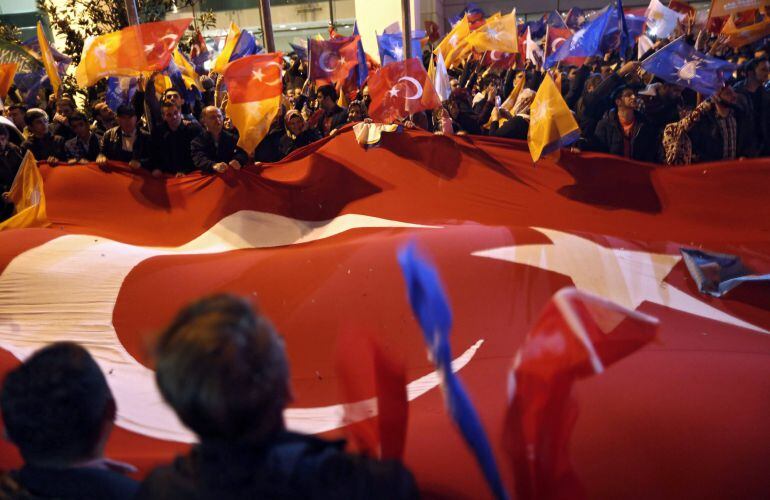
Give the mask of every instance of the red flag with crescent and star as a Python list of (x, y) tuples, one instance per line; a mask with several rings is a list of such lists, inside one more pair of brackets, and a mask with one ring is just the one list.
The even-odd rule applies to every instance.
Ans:
[(419, 59), (413, 58), (407, 60), (391, 63), (383, 67), (368, 79), (369, 90), (372, 101), (368, 111), (370, 116), (375, 122), (390, 123), (403, 119), (410, 115), (421, 111), (435, 109), (441, 106), (441, 101), (427, 72)]
[(239, 132), (238, 145), (248, 152), (253, 151), (267, 133), (280, 108), (282, 87), (282, 53), (272, 53), (244, 57), (228, 64), (224, 73), (224, 81), (228, 88), (229, 100), (226, 112)]
[(497, 50), (485, 51), (482, 62), (482, 66), (494, 69), (507, 69), (515, 66), (517, 58), (517, 54), (498, 51)]
[[(604, 313), (594, 316), (602, 328), (590, 336), (606, 371), (576, 382), (572, 395), (576, 409), (566, 444), (559, 442), (588, 498), (762, 498), (767, 496), (770, 431), (770, 289), (763, 283), (745, 283), (720, 299), (701, 293), (679, 251), (684, 247), (737, 255), (757, 274), (770, 273), (770, 166), (763, 158), (666, 168), (597, 153), (562, 152), (560, 161), (544, 157), (534, 169), (526, 142), (479, 136), (438, 136), (418, 129), (383, 135), (378, 148), (361, 149), (350, 126), (301, 149), (280, 162), (212, 175), (197, 173), (157, 178), (116, 163), (56, 169), (40, 163), (50, 227), (0, 231), (0, 377), (39, 348), (61, 339), (83, 344), (100, 365), (115, 397), (118, 415), (105, 449), (106, 457), (133, 463), (144, 474), (188, 451), (196, 440), (163, 401), (157, 388), (150, 345), (183, 305), (217, 291), (237, 294), (258, 305), (285, 339), (294, 400), (284, 414), (287, 429), (332, 438), (346, 436), (348, 426), (382, 416), (371, 436), (382, 438), (391, 422), (407, 425), (402, 449), (391, 449), (412, 470), (424, 496), (447, 498), (490, 498), (483, 476), (444, 408), (439, 375), (425, 355), (425, 340), (410, 306), (397, 259), (398, 249), (413, 241), (436, 263), (452, 312), (451, 363), (477, 409), (509, 492), (518, 481), (502, 440), (511, 393), (505, 388), (518, 352), (528, 355), (517, 366), (557, 376), (560, 365), (550, 360), (578, 337), (530, 335), (555, 293), (569, 286), (659, 321), (655, 341), (641, 345), (607, 327), (617, 323)], [(372, 336), (384, 353), (404, 366), (391, 372), (405, 375), (407, 416), (398, 406), (380, 414), (376, 376), (350, 393), (337, 375), (337, 353), (349, 325)], [(519, 378), (516, 394), (534, 403), (550, 395), (530, 376), (531, 384)], [(0, 439), (0, 470), (18, 468), (22, 460), (11, 443)], [(580, 363), (587, 351), (576, 350), (559, 360)]]
[(360, 37), (356, 36), (326, 40), (309, 39), (310, 65), (310, 77), (318, 86), (336, 83), (345, 80), (353, 69), (358, 63), (358, 42)]

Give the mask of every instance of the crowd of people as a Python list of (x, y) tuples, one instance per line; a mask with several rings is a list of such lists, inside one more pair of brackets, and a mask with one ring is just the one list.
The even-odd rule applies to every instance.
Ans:
[(86, 349), (74, 343), (62, 342), (43, 347), (5, 377), (0, 394), (0, 407), (7, 437), (17, 447), (24, 461), (23, 468), (0, 475), (0, 498), (25, 499), (49, 498), (95, 500), (145, 499), (174, 500), (257, 498), (284, 499), (409, 499), (418, 497), (414, 476), (397, 460), (381, 460), (344, 452), (345, 441), (330, 441), (286, 430), (283, 413), (292, 398), (289, 380), (289, 368), (283, 340), (266, 317), (254, 311), (250, 303), (232, 295), (218, 295), (202, 299), (183, 309), (160, 336), (155, 347), (156, 380), (160, 393), (186, 427), (195, 433), (200, 441), (188, 453), (151, 471), (141, 484), (126, 474), (136, 470), (130, 465), (105, 458), (104, 450), (116, 418), (116, 402), (101, 369)]
[[(201, 77), (201, 90), (193, 102), (184, 99), (179, 91), (171, 87), (158, 95), (152, 74), (145, 82), (141, 77), (132, 99), (113, 110), (98, 96), (88, 110), (79, 109), (71, 95), (51, 95), (44, 106), (29, 108), (10, 93), (3, 111), (16, 130), (0, 125), (0, 192), (7, 193), (26, 150), (53, 166), (93, 162), (121, 161), (136, 169), (146, 169), (155, 176), (185, 174), (195, 170), (210, 173), (237, 170), (249, 163), (276, 162), (295, 150), (334, 133), (343, 125), (368, 119), (367, 110), (372, 100), (365, 85), (350, 103), (342, 99), (334, 85), (316, 87), (308, 79), (307, 63), (292, 52), (285, 60), (282, 107), (269, 132), (253, 152), (238, 148), (238, 132), (226, 118), (227, 96), (216, 74)], [(730, 49), (721, 37), (700, 35), (690, 43), (737, 64), (738, 70), (715, 96), (705, 97), (682, 85), (673, 84), (643, 73), (638, 60), (622, 60), (616, 52), (609, 52), (603, 57), (589, 57), (579, 66), (561, 65), (551, 70), (579, 124), (581, 137), (574, 146), (581, 150), (598, 151), (642, 161), (673, 165), (757, 157), (770, 155), (770, 84), (768, 80), (770, 43), (747, 45), (738, 50)], [(529, 109), (544, 74), (531, 60), (503, 71), (483, 66), (483, 57), (472, 53), (458, 67), (449, 69), (451, 94), (440, 108), (404, 117), (404, 125), (442, 134), (479, 134), (526, 140), (529, 127)], [(519, 79), (524, 79), (524, 89), (509, 106), (500, 105), (511, 93)], [(664, 46), (667, 41), (658, 41), (642, 59)], [(424, 51), (423, 62), (427, 68), (433, 53)], [(7, 216), (13, 209), (5, 202), (0, 215)]]

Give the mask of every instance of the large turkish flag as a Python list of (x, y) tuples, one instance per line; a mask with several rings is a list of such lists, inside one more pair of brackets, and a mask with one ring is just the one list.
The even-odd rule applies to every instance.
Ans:
[[(150, 349), (154, 336), (181, 306), (205, 294), (226, 290), (252, 299), (274, 322), (286, 339), (296, 400), (285, 415), (290, 428), (327, 435), (344, 434), (342, 403), (347, 403), (334, 371), (336, 337), (346, 325), (359, 325), (405, 362), (410, 403), (405, 458), (425, 493), (471, 498), (488, 496), (481, 474), (447, 416), (418, 326), (412, 315), (396, 259), (397, 249), (414, 239), (440, 271), (455, 318), (451, 339), (455, 368), (475, 404), (492, 443), (508, 489), (513, 492), (513, 469), (503, 453), (502, 435), (508, 401), (506, 382), (513, 358), (547, 302), (562, 287), (573, 286), (661, 320), (656, 340), (612, 365), (605, 372), (575, 384), (577, 419), (569, 447), (574, 470), (590, 498), (755, 498), (768, 492), (770, 394), (770, 291), (758, 284), (745, 285), (719, 300), (699, 293), (678, 253), (683, 246), (737, 254), (755, 271), (770, 272), (770, 167), (762, 160), (663, 169), (598, 154), (563, 154), (559, 165), (546, 158), (533, 168), (525, 143), (490, 138), (437, 136), (415, 131), (384, 137), (380, 147), (365, 151), (347, 128), (335, 137), (318, 142), (265, 169), (158, 179), (120, 167), (42, 167), (50, 228), (0, 232), (0, 372), (8, 369), (40, 346), (63, 338), (83, 343), (98, 360), (118, 400), (118, 421), (106, 453), (135, 464), (144, 470), (187, 449), (192, 438), (162, 403), (154, 386)], [(0, 468), (18, 466), (18, 457), (9, 444), (1, 444)]]

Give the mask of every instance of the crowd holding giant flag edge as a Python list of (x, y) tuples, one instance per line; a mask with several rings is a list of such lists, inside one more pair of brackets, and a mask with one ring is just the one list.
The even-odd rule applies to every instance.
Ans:
[[(639, 467), (648, 457), (636, 448), (646, 439), (672, 454), (660, 459), (682, 474), (683, 482), (649, 470), (641, 490), (650, 494), (731, 491), (715, 470), (741, 476), (744, 497), (768, 490), (756, 464), (766, 463), (768, 431), (758, 428), (770, 413), (768, 368), (754, 359), (770, 354), (770, 217), (764, 197), (770, 184), (770, 7), (759, 1), (741, 7), (719, 0), (701, 12), (678, 0), (631, 9), (614, 0), (599, 10), (552, 11), (524, 22), (514, 10), (489, 14), (473, 2), (446, 20), (446, 36), (435, 39), (436, 25), (375, 33), (378, 54), (366, 54), (360, 31), (292, 41), (292, 53), (266, 52), (251, 32), (232, 23), (219, 54), (199, 35), (189, 55), (178, 46), (191, 18), (138, 24), (88, 39), (76, 67), (54, 45), (40, 22), (35, 39), (19, 44), (0, 40), (0, 94), (4, 111), (0, 136), (0, 372), (9, 371), (52, 338), (82, 342), (109, 377), (118, 405), (116, 437), (107, 448), (122, 458), (139, 457), (141, 473), (187, 449), (194, 438), (163, 403), (139, 346), (171, 319), (170, 304), (142, 317), (139, 297), (170, 280), (189, 285), (171, 305), (216, 291), (252, 294), (285, 333), (299, 397), (284, 413), (288, 429), (350, 439), (362, 451), (383, 459), (388, 448), (411, 469), (425, 494), (479, 494), (496, 498), (612, 497), (630, 486), (619, 480), (617, 453)], [(316, 325), (301, 314), (315, 315), (330, 346), (352, 325), (374, 333), (371, 357), (386, 368), (356, 403), (332, 404), (347, 380), (323, 381), (320, 371), (335, 354), (307, 331)], [(722, 399), (734, 401), (741, 419), (708, 457), (699, 457), (728, 413), (703, 414)], [(105, 89), (89, 110), (63, 88)], [(664, 394), (673, 372), (686, 380), (679, 399)], [(406, 353), (421, 330), (428, 360)], [(600, 412), (626, 391), (634, 395), (619, 403), (619, 419)], [(677, 437), (662, 429), (667, 425), (696, 427), (696, 434)], [(658, 429), (639, 429), (639, 400)], [(615, 474), (592, 467), (590, 458), (602, 445), (611, 450), (597, 461)], [(20, 466), (18, 455), (3, 453), (0, 470)], [(65, 297), (59, 306), (46, 306), (48, 288)], [(170, 228), (161, 234), (147, 230), (160, 216)], [(355, 369), (370, 355), (335, 361)], [(678, 361), (662, 360), (658, 353), (686, 352)], [(404, 367), (388, 358), (390, 348), (405, 356)], [(382, 285), (357, 276), (366, 266)], [(458, 456), (456, 463), (430, 455), (440, 451)], [(254, 286), (257, 269), (273, 281)], [(729, 464), (733, 453), (752, 465)], [(452, 429), (455, 441), (433, 434)], [(341, 297), (337, 309), (322, 294)], [(609, 446), (601, 432), (625, 444)], [(363, 315), (373, 307), (378, 326)], [(61, 335), (50, 329), (62, 315)]]

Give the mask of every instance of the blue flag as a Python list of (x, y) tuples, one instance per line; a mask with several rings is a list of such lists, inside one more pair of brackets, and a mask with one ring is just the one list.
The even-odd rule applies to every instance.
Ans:
[(683, 38), (679, 38), (653, 54), (642, 62), (641, 67), (646, 71), (655, 75), (669, 83), (680, 85), (691, 89), (706, 96), (710, 96), (716, 93), (735, 70), (736, 66), (724, 60), (696, 51), (694, 47), (686, 43)]
[(248, 30), (242, 29), (237, 42), (233, 50), (229, 59), (229, 63), (246, 56), (257, 54), (263, 49), (256, 42), (252, 34)]
[(528, 21), (524, 23), (518, 33), (525, 33), (528, 27), (530, 31), (530, 35), (533, 40), (540, 40), (545, 36), (546, 32), (547, 25), (545, 20), (546, 19), (542, 18), (538, 20)]
[(359, 39), (357, 49), (357, 54), (358, 64), (354, 70), (357, 72), (357, 81), (359, 89), (363, 89), (365, 83), (369, 75), (365, 52), (363, 46), (358, 29), (357, 23), (354, 23), (354, 27), (353, 36), (359, 36)]
[[(391, 34), (387, 33), (382, 35), (377, 35), (377, 39), (381, 63), (384, 66), (392, 62), (396, 62), (405, 60), (403, 49), (403, 37), (402, 33), (395, 33)], [(425, 31), (414, 31), (411, 46), (411, 57), (420, 59), (422, 58), (420, 41), (425, 35)]]
[(469, 2), (466, 6), (461, 12), (454, 16), (449, 19), (450, 25), (453, 26), (462, 20), (462, 19), (467, 13), (469, 17), (469, 21), (480, 19), (486, 17), (485, 13), (475, 2)]
[(617, 0), (616, 9), (616, 14), (618, 21), (618, 30), (620, 33), (619, 45), (618, 49), (621, 59), (625, 60), (629, 48), (630, 40), (630, 36), (625, 14), (623, 9), (622, 0)]
[(574, 31), (578, 30), (582, 27), (585, 22), (585, 17), (583, 9), (579, 7), (572, 7), (568, 12), (565, 21), (566, 26)]
[(550, 12), (543, 15), (543, 21), (549, 26), (556, 28), (569, 28), (558, 11), (554, 10)]
[(109, 77), (107, 80), (107, 89), (105, 97), (106, 105), (115, 112), (120, 105), (130, 104), (132, 98), (137, 89), (137, 79), (133, 77)]
[[(196, 87), (189, 88), (183, 76), (182, 70), (176, 63), (173, 57), (169, 60), (169, 64), (165, 72), (171, 81), (173, 86), (180, 94), (188, 105), (193, 106), (196, 100), (203, 98), (200, 90)], [(180, 52), (180, 54), (187, 62), (191, 62), (184, 54)]]
[(292, 49), (297, 55), (298, 59), (308, 62), (308, 53), (307, 46), (302, 46), (298, 44), (293, 43), (289, 43)]
[(619, 46), (621, 42), (622, 27), (618, 10), (615, 5), (608, 5), (597, 17), (559, 46), (557, 50), (548, 56), (544, 64), (546, 70), (558, 62), (568, 57), (589, 57), (602, 54)]
[(508, 499), (507, 494), (503, 486), (491, 447), (473, 404), (459, 379), (455, 375), (451, 366), (451, 351), (449, 341), (449, 335), (452, 324), (452, 316), (448, 301), (435, 268), (419, 255), (414, 244), (410, 243), (399, 251), (398, 258), (407, 286), (409, 300), (413, 311), (420, 325), (433, 362), (441, 377), (444, 397), (451, 417), (474, 454), (493, 493), (499, 499)]

